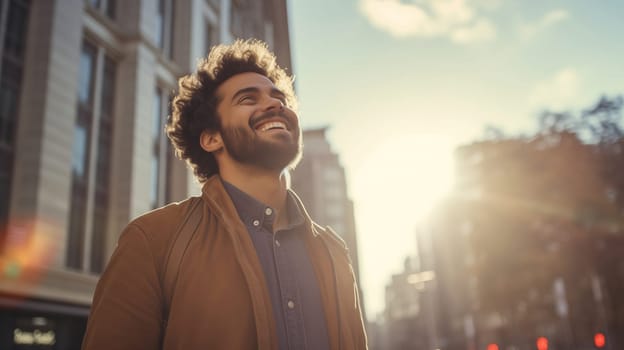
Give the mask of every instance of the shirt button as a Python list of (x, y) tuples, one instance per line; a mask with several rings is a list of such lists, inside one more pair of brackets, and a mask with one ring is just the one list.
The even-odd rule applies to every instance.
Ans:
[(290, 309), (294, 309), (295, 305), (294, 301), (290, 300), (289, 300), (287, 304), (288, 308)]
[(280, 242), (277, 240), (275, 240), (275, 245), (278, 247), (280, 247)]
[(273, 212), (271, 208), (266, 208), (265, 210), (265, 214), (268, 216), (272, 214)]
[(257, 225), (258, 227), (260, 223), (259, 220), (254, 220), (253, 223), (253, 225), (257, 227)]

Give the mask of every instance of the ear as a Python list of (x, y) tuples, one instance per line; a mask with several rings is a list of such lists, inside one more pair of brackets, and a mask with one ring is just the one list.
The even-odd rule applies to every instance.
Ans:
[(221, 150), (223, 147), (223, 143), (222, 138), (220, 132), (212, 130), (204, 130), (200, 136), (200, 146), (206, 151), (212, 153)]

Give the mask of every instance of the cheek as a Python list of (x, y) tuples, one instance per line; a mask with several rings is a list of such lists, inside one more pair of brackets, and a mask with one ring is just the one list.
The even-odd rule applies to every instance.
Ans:
[(292, 109), (288, 108), (285, 109), (286, 114), (291, 120), (296, 122), (299, 123), (299, 118), (297, 114)]
[(231, 110), (230, 118), (233, 124), (239, 125), (243, 125), (247, 126), (252, 118), (256, 115), (260, 114), (260, 111), (256, 107), (252, 106), (241, 106)]
[(222, 114), (220, 114), (221, 118), (221, 127), (235, 128), (248, 127), (250, 118), (253, 114), (253, 109), (241, 107), (233, 108), (226, 111)]

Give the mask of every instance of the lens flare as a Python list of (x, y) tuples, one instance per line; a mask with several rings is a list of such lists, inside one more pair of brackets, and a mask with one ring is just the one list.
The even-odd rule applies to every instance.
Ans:
[(59, 251), (58, 240), (55, 234), (54, 226), (37, 220), (24, 220), (24, 221), (13, 223), (9, 226), (8, 231), (3, 235), (5, 238), (0, 257), (0, 281), (6, 284), (11, 284), (18, 285), (22, 287), (36, 287), (44, 276), (46, 271)]

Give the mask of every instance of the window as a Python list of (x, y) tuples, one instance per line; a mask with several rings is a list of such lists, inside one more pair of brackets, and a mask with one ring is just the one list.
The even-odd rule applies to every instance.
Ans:
[(116, 64), (109, 57), (105, 57), (102, 79), (101, 105), (99, 119), (97, 151), (94, 193), (95, 199), (94, 203), (93, 224), (93, 230), (91, 244), (91, 272), (98, 273), (102, 271), (105, 264), (104, 248), (109, 209), (109, 192), (112, 142), (113, 120), (114, 92), (114, 86), (116, 71)]
[(160, 129), (161, 122), (160, 122), (162, 111), (162, 95), (160, 89), (156, 87), (154, 98), (154, 110), (152, 126), (152, 150), (151, 173), (151, 180), (150, 201), (152, 208), (158, 207), (159, 203), (160, 182), (161, 178), (160, 173), (160, 165), (161, 161), (160, 152), (161, 147), (160, 142), (160, 135), (161, 127)]
[(243, 29), (244, 23), (243, 8), (243, 0), (232, 0), (231, 5), (230, 30), (234, 37), (242, 37), (244, 33), (244, 27)]
[(171, 0), (157, 0), (157, 8), (155, 20), (156, 27), (155, 30), (155, 43), (157, 47), (159, 47), (168, 58), (172, 57), (173, 47), (172, 43), (173, 31), (173, 4)]
[(152, 144), (151, 177), (150, 202), (153, 209), (163, 205), (170, 200), (168, 191), (167, 180), (169, 177), (168, 170), (169, 156), (171, 152), (170, 144), (164, 132), (165, 119), (168, 111), (167, 106), (168, 97), (161, 88), (157, 87), (154, 94), (154, 100), (152, 130)]
[[(104, 53), (104, 49), (84, 41), (80, 58), (79, 73), (77, 117), (74, 129), (74, 140), (72, 162), (72, 184), (67, 255), (66, 263), (68, 267), (96, 273), (101, 272), (104, 265), (104, 246), (109, 210), (109, 200), (108, 191), (110, 175), (113, 121), (114, 89), (116, 70), (116, 63)], [(90, 261), (84, 258), (90, 254)]]
[(264, 22), (264, 40), (270, 48), (274, 48), (275, 46), (275, 39), (274, 26), (272, 22), (268, 20)]
[(116, 4), (116, 0), (87, 0), (87, 4), (91, 7), (101, 12), (111, 19), (115, 19)]
[(327, 200), (326, 198), (325, 203), (325, 209), (326, 217), (330, 219), (338, 219), (342, 220), (345, 216), (346, 215), (344, 206), (344, 202), (332, 200)]
[(342, 181), (342, 177), (343, 175), (341, 169), (334, 166), (329, 165), (324, 169), (323, 174), (323, 179), (324, 183), (329, 184), (327, 183), (337, 184), (341, 182)]
[(214, 10), (218, 10), (220, 7), (220, 0), (207, 0), (207, 2)]
[(203, 37), (204, 49), (204, 53), (208, 53), (212, 47), (218, 43), (220, 39), (219, 36), (219, 11), (215, 9), (215, 6), (211, 6), (211, 2), (204, 4), (202, 11), (203, 15), (204, 26)]
[(97, 48), (89, 43), (84, 43), (80, 57), (78, 93), (78, 105), (77, 118), (74, 128), (74, 139), (72, 161), (72, 184), (69, 229), (67, 265), (78, 269), (82, 268), (82, 260), (84, 241), (84, 232), (87, 199), (90, 144), (94, 103), (93, 95), (95, 76), (95, 67), (97, 56)]
[(205, 40), (205, 52), (207, 53), (210, 51), (211, 47), (217, 44), (218, 42), (218, 31), (215, 25), (207, 18), (205, 18), (205, 34), (204, 32)]
[(10, 199), (10, 192), (12, 180), (13, 163), (15, 148), (14, 137), (16, 129), (18, 110), (18, 105), (20, 98), (22, 74), (24, 66), (26, 35), (30, 2), (25, 0), (1, 0), (0, 5), (0, 232), (6, 232), (5, 227), (7, 222)]

